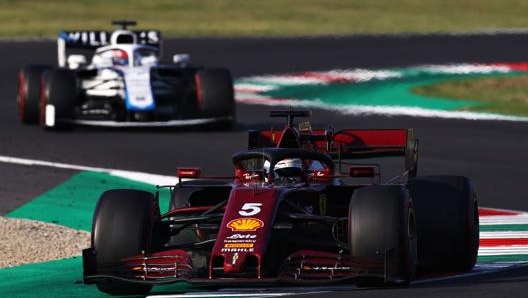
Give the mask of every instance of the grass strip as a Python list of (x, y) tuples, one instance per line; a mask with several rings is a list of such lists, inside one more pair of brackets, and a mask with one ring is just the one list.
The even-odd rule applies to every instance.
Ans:
[(412, 89), (413, 93), (424, 96), (434, 98), (446, 98), (455, 100), (474, 101), (481, 103), (480, 105), (466, 107), (468, 111), (495, 113), (500, 114), (518, 116), (528, 116), (528, 74), (514, 74), (508, 75), (473, 78), (459, 78), (455, 80), (449, 80), (437, 83), (416, 87)]
[(107, 1), (99, 0), (0, 0), (0, 37), (55, 37), (58, 31), (65, 29), (109, 29), (111, 19), (130, 19), (137, 20), (142, 28), (158, 29), (168, 36), (270, 36), (315, 35), (343, 35), (363, 33), (396, 33), (465, 32), (495, 28), (515, 28), (520, 29), (528, 27), (528, 22), (525, 13), (528, 9), (528, 1), (518, 0), (398, 0), (356, 0), (352, 1), (338, 0), (265, 0), (153, 0), (145, 1), (121, 0)]

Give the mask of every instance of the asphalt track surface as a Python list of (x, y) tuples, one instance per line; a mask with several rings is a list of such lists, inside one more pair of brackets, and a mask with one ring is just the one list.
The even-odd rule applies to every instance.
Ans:
[[(231, 153), (246, 147), (247, 130), (282, 126), (282, 120), (268, 118), (270, 107), (238, 104), (238, 125), (228, 132), (193, 129), (146, 130), (78, 128), (71, 132), (56, 133), (43, 131), (39, 127), (22, 126), (17, 119), (16, 97), (18, 69), (26, 63), (56, 63), (56, 46), (54, 41), (1, 41), (0, 46), (0, 114), (0, 155), (34, 159), (96, 167), (112, 168), (168, 175), (174, 174), (176, 167), (181, 165), (200, 166), (203, 172), (214, 174), (231, 173)], [(403, 67), (408, 65), (484, 62), (528, 62), (528, 35), (518, 34), (499, 35), (369, 36), (310, 38), (250, 39), (172, 39), (164, 42), (164, 52), (167, 58), (173, 53), (191, 53), (194, 62), (212, 66), (225, 66), (231, 69), (235, 77), (308, 70)], [(314, 110), (311, 122), (314, 127), (335, 123), (336, 128), (414, 128), (420, 141), (419, 174), (456, 174), (470, 176), (478, 193), (480, 206), (528, 211), (528, 196), (525, 191), (528, 171), (528, 123), (375, 116), (345, 116), (322, 110)], [(326, 297), (521, 297), (528, 289), (528, 268), (520, 268), (497, 274), (466, 278), (461, 280), (427, 283), (408, 288), (326, 292)], [(68, 170), (0, 164), (0, 215), (5, 214), (69, 178), (75, 172)]]

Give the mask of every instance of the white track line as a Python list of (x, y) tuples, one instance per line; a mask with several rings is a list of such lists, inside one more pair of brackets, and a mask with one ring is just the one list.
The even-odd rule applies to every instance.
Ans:
[(243, 297), (247, 298), (266, 297), (275, 297), (291, 295), (300, 294), (307, 294), (322, 293), (320, 292), (281, 292), (259, 293), (253, 293), (249, 292), (243, 293), (221, 293), (208, 292), (204, 293), (195, 293), (167, 295), (150, 295), (145, 298), (201, 298), (212, 297), (216, 298), (233, 297)]
[(175, 185), (177, 181), (177, 176), (167, 176), (147, 173), (106, 168), (92, 167), (71, 164), (52, 162), (40, 160), (29, 159), (6, 156), (0, 156), (0, 162), (4, 163), (31, 166), (37, 166), (84, 171), (88, 171), (104, 173), (140, 182), (148, 183), (154, 185)]

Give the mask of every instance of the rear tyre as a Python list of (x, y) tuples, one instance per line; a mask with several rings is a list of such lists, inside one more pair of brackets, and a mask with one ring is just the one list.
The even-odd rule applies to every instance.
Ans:
[(218, 117), (226, 117), (226, 119), (223, 123), (219, 123), (218, 128), (231, 128), (235, 121), (235, 106), (233, 80), (231, 73), (226, 68), (207, 68), (198, 71), (195, 78), (196, 82), (197, 96), (198, 106), (202, 115), (209, 118)]
[(351, 257), (374, 262), (385, 264), (385, 284), (408, 284), (414, 276), (417, 262), (417, 251), (416, 224), (413, 205), (407, 192), (401, 185), (376, 185), (359, 188), (352, 195), (349, 208), (349, 244)]
[(475, 193), (470, 180), (466, 177), (458, 176), (424, 176), (409, 180), (408, 187), (416, 209), (416, 218), (418, 229), (419, 269), (423, 271), (467, 271), (472, 269), (476, 262), (479, 244), (479, 224), (478, 205)]
[(42, 79), (41, 77), (44, 72), (51, 68), (51, 66), (41, 65), (27, 65), (19, 71), (19, 86), (17, 99), (19, 110), (19, 117), (22, 124), (39, 124), (40, 120), (40, 103), (42, 87)]
[(42, 94), (41, 117), (43, 127), (47, 129), (66, 129), (71, 127), (71, 121), (74, 117), (74, 112), (77, 101), (77, 85), (75, 73), (69, 69), (51, 69), (45, 76), (45, 85), (44, 94)]
[[(92, 245), (95, 249), (96, 255), (97, 268), (104, 268), (104, 264), (118, 263), (121, 259), (137, 255), (151, 250), (151, 240), (152, 228), (160, 213), (157, 201), (152, 193), (138, 190), (126, 189), (116, 189), (104, 192), (101, 196), (96, 207), (92, 229)], [(152, 289), (152, 285), (140, 285), (128, 282), (111, 280), (97, 282), (97, 288), (102, 292), (113, 295), (145, 295)]]

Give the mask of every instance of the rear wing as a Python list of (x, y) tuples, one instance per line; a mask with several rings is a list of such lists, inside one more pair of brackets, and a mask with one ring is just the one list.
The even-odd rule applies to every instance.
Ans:
[(94, 50), (100, 47), (117, 43), (132, 43), (143, 44), (153, 46), (161, 50), (161, 43), (162, 39), (161, 32), (156, 30), (136, 30), (121, 29), (113, 31), (64, 31), (60, 32), (57, 40), (58, 58), (58, 65), (61, 67), (65, 67), (67, 57), (72, 50), (90, 51), (93, 53)]
[(400, 156), (404, 157), (405, 163), (405, 169), (409, 177), (415, 177), (417, 173), (418, 141), (415, 137), (414, 129), (347, 129), (336, 132), (330, 142), (314, 140), (316, 149), (328, 153), (339, 162), (343, 159), (369, 158), (393, 156)]
[(283, 131), (267, 130), (249, 132), (249, 140), (248, 145), (249, 149), (267, 147), (288, 147), (293, 142), (299, 144), (300, 148), (312, 150), (329, 154), (337, 163), (341, 163), (345, 160), (394, 156), (403, 156), (405, 159), (405, 169), (410, 177), (416, 176), (417, 170), (418, 141), (415, 137), (413, 129), (346, 129), (334, 132), (332, 126), (325, 130), (308, 130), (303, 133), (302, 124), (300, 132), (290, 126)]

